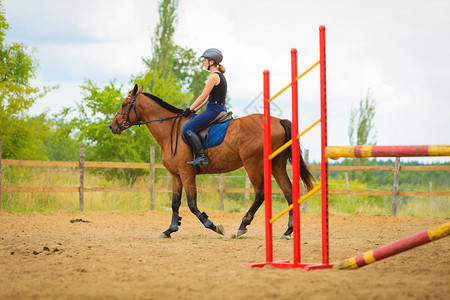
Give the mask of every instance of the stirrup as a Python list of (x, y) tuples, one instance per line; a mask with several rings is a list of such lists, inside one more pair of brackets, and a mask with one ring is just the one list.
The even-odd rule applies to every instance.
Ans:
[(208, 165), (209, 163), (209, 161), (206, 155), (202, 155), (198, 157), (194, 157), (194, 160), (190, 162), (186, 163), (194, 167), (197, 165)]

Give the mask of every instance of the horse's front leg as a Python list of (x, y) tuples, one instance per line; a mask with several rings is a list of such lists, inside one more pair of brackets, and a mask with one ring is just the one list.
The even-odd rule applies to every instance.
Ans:
[(183, 187), (181, 179), (179, 175), (172, 175), (172, 219), (171, 224), (168, 230), (164, 231), (159, 237), (160, 238), (170, 238), (171, 233), (178, 231), (179, 225), (181, 225), (181, 218), (179, 215), (179, 209), (181, 205), (182, 189)]
[(183, 185), (186, 193), (188, 205), (189, 208), (192, 213), (197, 216), (197, 217), (206, 228), (210, 229), (219, 234), (224, 235), (225, 232), (223, 226), (219, 224), (217, 226), (210, 220), (205, 212), (200, 212), (197, 206), (197, 197), (196, 178), (196, 174), (190, 173), (182, 177)]

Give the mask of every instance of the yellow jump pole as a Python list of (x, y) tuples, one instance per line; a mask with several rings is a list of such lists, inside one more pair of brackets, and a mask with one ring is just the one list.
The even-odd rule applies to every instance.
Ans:
[(304, 72), (298, 76), (296, 78), (297, 81), (305, 75), (320, 63), (320, 60), (318, 61)]
[[(290, 83), (282, 89), (273, 96), (266, 101), (270, 102), (276, 98), (280, 95), (290, 87), (292, 83)], [(304, 72), (298, 76), (296, 78), (297, 81), (304, 76), (320, 63), (320, 61), (318, 61)]]
[[(319, 190), (320, 190), (321, 186), (320, 184), (314, 188), (298, 200), (299, 205), (300, 203), (308, 198)], [(277, 215), (271, 219), (270, 220), (271, 225), (273, 223), (282, 216), (288, 212), (293, 209), (293, 204), (292, 204), (289, 206)]]

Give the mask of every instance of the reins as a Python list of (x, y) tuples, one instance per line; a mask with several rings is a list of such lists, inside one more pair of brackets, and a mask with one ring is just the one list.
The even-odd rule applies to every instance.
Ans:
[[(122, 115), (126, 115), (127, 119), (121, 126), (118, 122), (116, 117), (115, 119), (116, 123), (119, 128), (122, 131), (132, 126), (136, 125), (140, 126), (148, 123), (157, 122), (162, 122), (166, 120), (174, 119), (171, 128), (170, 136), (171, 140), (171, 155), (175, 156), (177, 149), (178, 144), (179, 126), (182, 117), (182, 113), (180, 113), (175, 116), (163, 118), (160, 117), (159, 119), (145, 121), (141, 121), (137, 113), (136, 108), (135, 102), (137, 97), (141, 92), (138, 91), (133, 98), (129, 97), (125, 98), (131, 100), (130, 104), (125, 113), (119, 111), (116, 113)], [(129, 114), (132, 108), (134, 109), (138, 122), (130, 122)], [(177, 129), (176, 134), (175, 149), (173, 149), (173, 132), (174, 126), (177, 120), (178, 119)]]

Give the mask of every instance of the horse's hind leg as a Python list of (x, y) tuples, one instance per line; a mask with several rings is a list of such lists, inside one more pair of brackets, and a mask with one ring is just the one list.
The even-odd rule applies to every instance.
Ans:
[[(288, 205), (292, 205), (292, 184), (290, 180), (286, 170), (287, 158), (284, 153), (277, 157), (273, 161), (272, 169), (272, 173), (277, 183), (283, 192)], [(293, 231), (293, 213), (290, 209), (289, 216), (288, 227), (286, 231), (279, 239), (289, 239)]]
[(180, 226), (181, 224), (181, 218), (179, 215), (179, 209), (181, 205), (182, 190), (183, 186), (179, 175), (172, 175), (172, 219), (171, 224), (168, 230), (164, 231), (159, 237), (160, 238), (170, 238), (171, 233), (178, 231), (179, 224)]
[(197, 217), (205, 227), (219, 234), (224, 235), (225, 232), (223, 226), (219, 224), (216, 226), (208, 217), (205, 212), (200, 212), (197, 206), (197, 195), (196, 182), (195, 178), (196, 174), (194, 173), (183, 174), (182, 179), (187, 198), (188, 206), (190, 210), (193, 214), (197, 216)]

